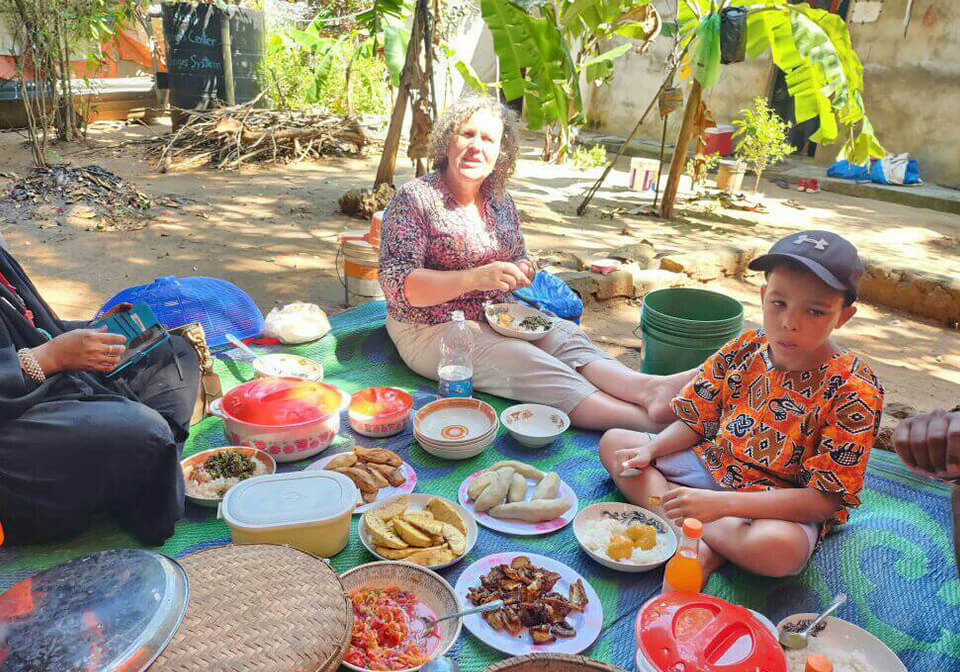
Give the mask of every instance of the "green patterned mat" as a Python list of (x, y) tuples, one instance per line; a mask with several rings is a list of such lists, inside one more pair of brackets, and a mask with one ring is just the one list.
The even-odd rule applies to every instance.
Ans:
[[(850, 599), (838, 615), (871, 631), (896, 651), (911, 672), (956, 672), (960, 667), (960, 594), (951, 548), (948, 492), (944, 486), (912, 476), (892, 455), (877, 451), (871, 456), (864, 504), (844, 529), (826, 540), (806, 570), (800, 576), (781, 580), (764, 579), (727, 567), (712, 577), (706, 591), (755, 609), (776, 621), (792, 613), (819, 610), (835, 592), (845, 591)], [(600, 567), (581, 552), (570, 528), (542, 537), (511, 537), (482, 528), (477, 545), (465, 560), (441, 572), (452, 584), (467, 565), (488, 553), (521, 550), (548, 555), (578, 570), (596, 588), (604, 607), (604, 632), (585, 655), (634, 670), (633, 620), (640, 605), (659, 590), (663, 571), (627, 575)], [(582, 507), (600, 501), (620, 499), (595, 456), (599, 434), (571, 431), (552, 445), (534, 454), (519, 448), (508, 436), (501, 435), (494, 447), (474, 459), (456, 463), (434, 458), (413, 442), (409, 431), (380, 443), (397, 451), (418, 471), (417, 490), (454, 499), (463, 477), (500, 459), (524, 459), (543, 469), (557, 470), (577, 493)], [(390, 384), (410, 390), (419, 405), (430, 399), (436, 385), (410, 372), (401, 362), (383, 327), (384, 305), (369, 304), (333, 317), (333, 332), (316, 343), (287, 349), (320, 361), (326, 369), (326, 379), (350, 393), (372, 384)], [(108, 548), (137, 545), (105, 519), (96, 528), (64, 545), (0, 549), (0, 590), (35, 572), (77, 556)], [(212, 511), (188, 506), (186, 516), (160, 551), (176, 557), (229, 540), (229, 531)], [(464, 672), (475, 672), (504, 657), (465, 631), (452, 653)], [(185, 454), (225, 444), (221, 421), (212, 417), (195, 426)], [(356, 537), (356, 517), (350, 543), (331, 563), (339, 571), (373, 560)], [(250, 364), (244, 362), (220, 361), (217, 366), (226, 390), (252, 375)], [(333, 446), (378, 445), (373, 440), (355, 438), (347, 426)], [(505, 400), (479, 395), (500, 410), (509, 405)], [(309, 461), (284, 465), (284, 469), (302, 469)]]

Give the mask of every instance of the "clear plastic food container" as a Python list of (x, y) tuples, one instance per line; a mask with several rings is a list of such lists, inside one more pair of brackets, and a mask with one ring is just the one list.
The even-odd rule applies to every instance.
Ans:
[(359, 499), (359, 493), (353, 482), (343, 474), (331, 471), (319, 470), (257, 476), (243, 481), (229, 490), (221, 503), (217, 516), (228, 524), (234, 543), (267, 543), (288, 545), (324, 557), (330, 557), (340, 552), (346, 545), (350, 530), (352, 513)]

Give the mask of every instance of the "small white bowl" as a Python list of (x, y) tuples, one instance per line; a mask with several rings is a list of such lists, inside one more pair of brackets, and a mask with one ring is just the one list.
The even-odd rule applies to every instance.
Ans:
[(305, 357), (284, 353), (271, 353), (257, 356), (252, 363), (256, 378), (278, 377), (283, 378), (297, 378), (317, 382), (322, 382), (324, 377), (324, 370), (321, 364)]
[(570, 420), (566, 413), (549, 406), (538, 404), (519, 404), (505, 409), (500, 416), (501, 423), (521, 445), (532, 448), (537, 448), (545, 446), (551, 443), (570, 427)]

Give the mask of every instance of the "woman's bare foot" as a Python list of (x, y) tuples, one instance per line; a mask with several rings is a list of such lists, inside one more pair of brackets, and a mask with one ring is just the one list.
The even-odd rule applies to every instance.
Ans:
[(703, 572), (703, 588), (707, 585), (709, 578), (714, 571), (728, 562), (726, 558), (715, 551), (701, 538), (699, 545), (698, 561), (700, 562)]

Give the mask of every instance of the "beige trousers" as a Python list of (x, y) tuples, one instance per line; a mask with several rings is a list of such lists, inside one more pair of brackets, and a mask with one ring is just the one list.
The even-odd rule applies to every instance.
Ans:
[[(466, 321), (473, 340), (473, 386), (475, 390), (522, 402), (546, 404), (569, 414), (584, 399), (598, 389), (577, 371), (591, 362), (612, 357), (594, 345), (578, 326), (566, 320), (558, 320), (558, 326), (550, 333), (533, 343), (496, 334), (486, 322)], [(387, 331), (407, 366), (420, 375), (436, 381), (440, 356), (440, 339), (448, 324), (426, 325), (400, 322), (388, 316), (386, 320)]]

